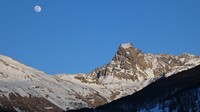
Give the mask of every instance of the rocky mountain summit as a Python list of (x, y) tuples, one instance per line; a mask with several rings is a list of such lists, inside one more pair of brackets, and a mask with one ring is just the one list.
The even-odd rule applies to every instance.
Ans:
[(186, 53), (182, 54), (178, 56), (167, 54), (160, 54), (156, 55), (150, 54), (144, 54), (140, 49), (134, 48), (133, 44), (129, 43), (125, 44), (121, 44), (116, 54), (110, 62), (102, 67), (98, 68), (92, 72), (88, 74), (86, 78), (81, 78), (83, 83), (84, 82), (96, 83), (99, 84), (114, 83), (120, 80), (130, 80), (134, 82), (137, 81), (141, 81), (150, 78), (158, 78), (163, 75), (168, 75), (172, 72), (178, 71), (183, 69), (187, 69), (194, 66), (198, 65), (200, 61), (199, 62), (200, 57)]
[[(151, 54), (145, 54), (140, 50), (134, 47), (130, 42), (126, 44), (121, 44), (119, 47), (117, 52), (111, 61), (107, 64), (102, 67), (96, 69), (88, 74), (76, 74), (72, 75), (66, 74), (49, 75), (43, 72), (27, 66), (13, 59), (0, 54), (0, 109), (8, 109), (14, 111), (18, 111), (22, 110), (29, 111), (36, 111), (40, 110), (49, 112), (54, 111), (58, 111), (71, 109), (75, 109), (85, 107), (95, 107), (112, 101), (125, 96), (135, 93), (156, 80), (162, 77), (167, 77), (173, 74), (196, 66), (200, 64), (200, 57), (185, 53), (178, 56), (166, 54), (159, 54), (155, 55)], [(43, 105), (39, 105), (38, 101), (40, 102), (44, 102)], [(28, 106), (24, 106), (25, 103)]]

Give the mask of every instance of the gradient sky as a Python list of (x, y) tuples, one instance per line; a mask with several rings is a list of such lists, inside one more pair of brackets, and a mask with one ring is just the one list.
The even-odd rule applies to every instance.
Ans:
[[(109, 62), (116, 52), (120, 44), (123, 43), (132, 42), (136, 48), (140, 48), (145, 53), (152, 53), (156, 54), (161, 53), (168, 53), (178, 55), (184, 52), (188, 52), (196, 55), (200, 55), (200, 0), (0, 0), (0, 54), (9, 56), (25, 64), (50, 74), (63, 73), (87, 73)], [(42, 10), (39, 14), (33, 10), (35, 5), (42, 5)]]

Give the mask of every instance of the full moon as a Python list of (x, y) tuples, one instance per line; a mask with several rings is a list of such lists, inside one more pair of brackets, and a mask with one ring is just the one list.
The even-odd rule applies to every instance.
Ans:
[(40, 7), (42, 6), (36, 5), (34, 8), (35, 11), (39, 13), (40, 11), (41, 13), (42, 8)]

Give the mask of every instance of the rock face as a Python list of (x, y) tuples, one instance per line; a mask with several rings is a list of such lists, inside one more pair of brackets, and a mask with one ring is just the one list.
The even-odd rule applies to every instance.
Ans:
[[(70, 109), (76, 109), (84, 107), (95, 107), (112, 101), (117, 99), (134, 93), (140, 90), (149, 84), (153, 82), (161, 77), (167, 77), (173, 74), (196, 66), (200, 64), (200, 57), (185, 53), (181, 55), (177, 56), (166, 54), (160, 54), (156, 55), (150, 54), (145, 54), (140, 50), (135, 48), (130, 42), (126, 44), (121, 44), (119, 47), (117, 52), (111, 61), (107, 64), (102, 67), (96, 69), (88, 74), (77, 74), (71, 75), (63, 74), (53, 75), (49, 75), (43, 72), (27, 66), (8, 57), (0, 55), (0, 100), (0, 109), (9, 109), (17, 111), (17, 109), (22, 110), (30, 111), (34, 108), (24, 108), (23, 103), (19, 103), (18, 105), (12, 105), (10, 104), (15, 104), (13, 100), (9, 100), (11, 94), (18, 102), (25, 102), (28, 100), (33, 101), (34, 98), (42, 102), (47, 102), (42, 105), (38, 105), (41, 103), (34, 103), (37, 108), (35, 110), (46, 107), (46, 110), (51, 111), (52, 107), (55, 111)], [(26, 103), (28, 107), (32, 107), (33, 103)], [(29, 99), (29, 94), (31, 96)], [(6, 104), (3, 102), (8, 102)]]
[[(141, 50), (134, 48), (133, 44), (129, 43), (125, 44), (121, 44), (116, 54), (110, 62), (102, 67), (98, 68), (94, 71), (87, 75), (86, 79), (82, 78), (82, 82), (87, 82), (101, 84), (110, 83), (114, 83), (115, 81), (114, 79), (123, 80), (121, 79), (128, 80), (132, 80), (133, 82), (138, 81), (138, 82), (148, 78), (158, 78), (163, 75), (167, 74), (171, 72), (178, 71), (183, 69), (187, 69), (191, 67), (193, 67), (199, 64), (200, 63), (199, 61), (200, 57), (199, 56), (195, 56), (187, 53), (182, 54), (178, 56), (167, 54), (160, 54), (156, 55), (150, 54), (144, 54)], [(113, 79), (107, 80), (107, 77), (112, 77)]]
[(42, 97), (35, 97), (30, 94), (29, 97), (24, 97), (20, 95), (17, 93), (11, 93), (7, 95), (9, 96), (7, 97), (8, 96), (4, 96), (0, 97), (1, 104), (0, 108), (2, 105), (4, 108), (8, 108), (10, 109), (9, 112), (14, 111), (19, 111), (21, 110), (31, 112), (36, 112), (34, 111), (41, 112), (60, 112), (63, 110), (61, 109), (55, 105), (44, 98)]

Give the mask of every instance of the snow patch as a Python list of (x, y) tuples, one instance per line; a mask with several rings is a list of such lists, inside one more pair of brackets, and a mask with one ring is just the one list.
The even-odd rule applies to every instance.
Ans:
[(134, 46), (130, 43), (123, 43), (125, 44), (121, 44), (121, 47), (126, 49)]
[(13, 108), (18, 112), (24, 112), (18, 108), (14, 107)]
[(47, 110), (53, 109), (53, 107), (45, 107), (46, 111)]

